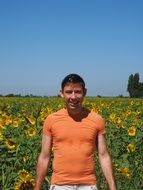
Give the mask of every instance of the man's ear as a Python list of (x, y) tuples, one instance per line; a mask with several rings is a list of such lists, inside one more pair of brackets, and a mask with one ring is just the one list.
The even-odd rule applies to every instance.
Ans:
[(84, 95), (85, 97), (87, 93), (87, 89), (85, 88), (84, 88)]
[(63, 99), (63, 94), (61, 89), (60, 91), (60, 95), (59, 93), (60, 97), (62, 97)]

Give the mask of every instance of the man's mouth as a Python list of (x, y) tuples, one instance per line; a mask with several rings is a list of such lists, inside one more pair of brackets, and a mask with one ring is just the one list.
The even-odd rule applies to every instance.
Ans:
[(68, 104), (72, 107), (76, 107), (78, 104), (78, 102), (72, 103), (74, 102), (71, 103), (71, 102)]

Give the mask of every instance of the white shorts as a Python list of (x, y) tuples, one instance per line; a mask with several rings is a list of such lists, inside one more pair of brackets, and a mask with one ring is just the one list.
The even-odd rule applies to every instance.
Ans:
[(97, 186), (95, 185), (79, 185), (81, 184), (77, 185), (56, 185), (52, 184), (50, 187), (50, 190), (98, 190)]

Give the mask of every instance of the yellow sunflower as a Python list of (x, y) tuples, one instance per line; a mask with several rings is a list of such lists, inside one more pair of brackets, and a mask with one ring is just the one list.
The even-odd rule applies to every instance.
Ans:
[(1, 131), (0, 133), (0, 141), (2, 141), (4, 137)]
[(0, 118), (0, 128), (4, 129), (6, 127), (5, 120)]
[(122, 168), (121, 170), (121, 174), (126, 177), (130, 177), (131, 174), (130, 173), (129, 169), (125, 167), (126, 168)]
[(32, 128), (28, 129), (26, 131), (27, 136), (32, 137), (36, 135), (36, 130)]
[(129, 153), (130, 153), (135, 151), (135, 145), (130, 143), (129, 145), (128, 143), (127, 150)]
[(130, 127), (128, 130), (128, 135), (131, 136), (135, 136), (136, 134), (136, 128), (134, 127)]
[(27, 179), (23, 180), (25, 179), (20, 179), (16, 182), (15, 186), (15, 190), (33, 190), (34, 188), (34, 179), (28, 178)]
[(33, 125), (35, 124), (35, 120), (33, 116), (31, 114), (28, 118), (27, 116), (28, 121)]
[(0, 111), (0, 115), (4, 117), (5, 115), (6, 117), (6, 112), (2, 111)]
[(114, 113), (111, 113), (109, 117), (111, 120), (114, 120), (116, 116)]
[(12, 118), (7, 116), (5, 119), (5, 124), (7, 125), (11, 125), (12, 123)]
[(14, 119), (12, 124), (14, 128), (17, 128), (19, 124), (18, 125), (18, 121), (15, 120)]
[(6, 143), (8, 150), (13, 150), (15, 147), (15, 142), (12, 140), (10, 139), (6, 141)]
[(120, 117), (116, 117), (115, 119), (117, 124), (120, 124), (121, 122), (121, 118)]
[(23, 169), (19, 171), (18, 174), (21, 179), (29, 178), (30, 175), (29, 172), (24, 169)]
[(34, 185), (34, 178), (33, 180), (29, 172), (24, 169), (22, 171), (21, 169), (18, 173), (19, 175), (19, 179), (16, 183), (15, 186), (15, 190), (33, 190), (34, 188), (35, 183)]

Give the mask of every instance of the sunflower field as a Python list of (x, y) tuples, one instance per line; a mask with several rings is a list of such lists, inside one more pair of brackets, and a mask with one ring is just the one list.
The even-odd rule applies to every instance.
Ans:
[[(64, 107), (64, 103), (60, 97), (47, 97), (41, 98), (17, 97), (0, 97), (0, 190), (33, 190), (37, 161), (41, 146), (41, 135), (43, 123), (47, 115)], [(143, 99), (115, 98), (101, 98), (87, 97), (84, 102), (84, 105), (88, 108), (100, 114), (105, 118), (106, 124), (106, 138), (109, 151), (112, 158), (115, 178), (119, 190), (143, 190)], [(95, 154), (96, 166), (97, 183), (99, 190), (109, 190), (105, 179), (102, 173), (98, 160), (98, 154)], [(43, 190), (47, 190), (50, 183), (50, 178), (52, 171), (52, 156), (47, 178), (46, 176), (43, 186)]]

